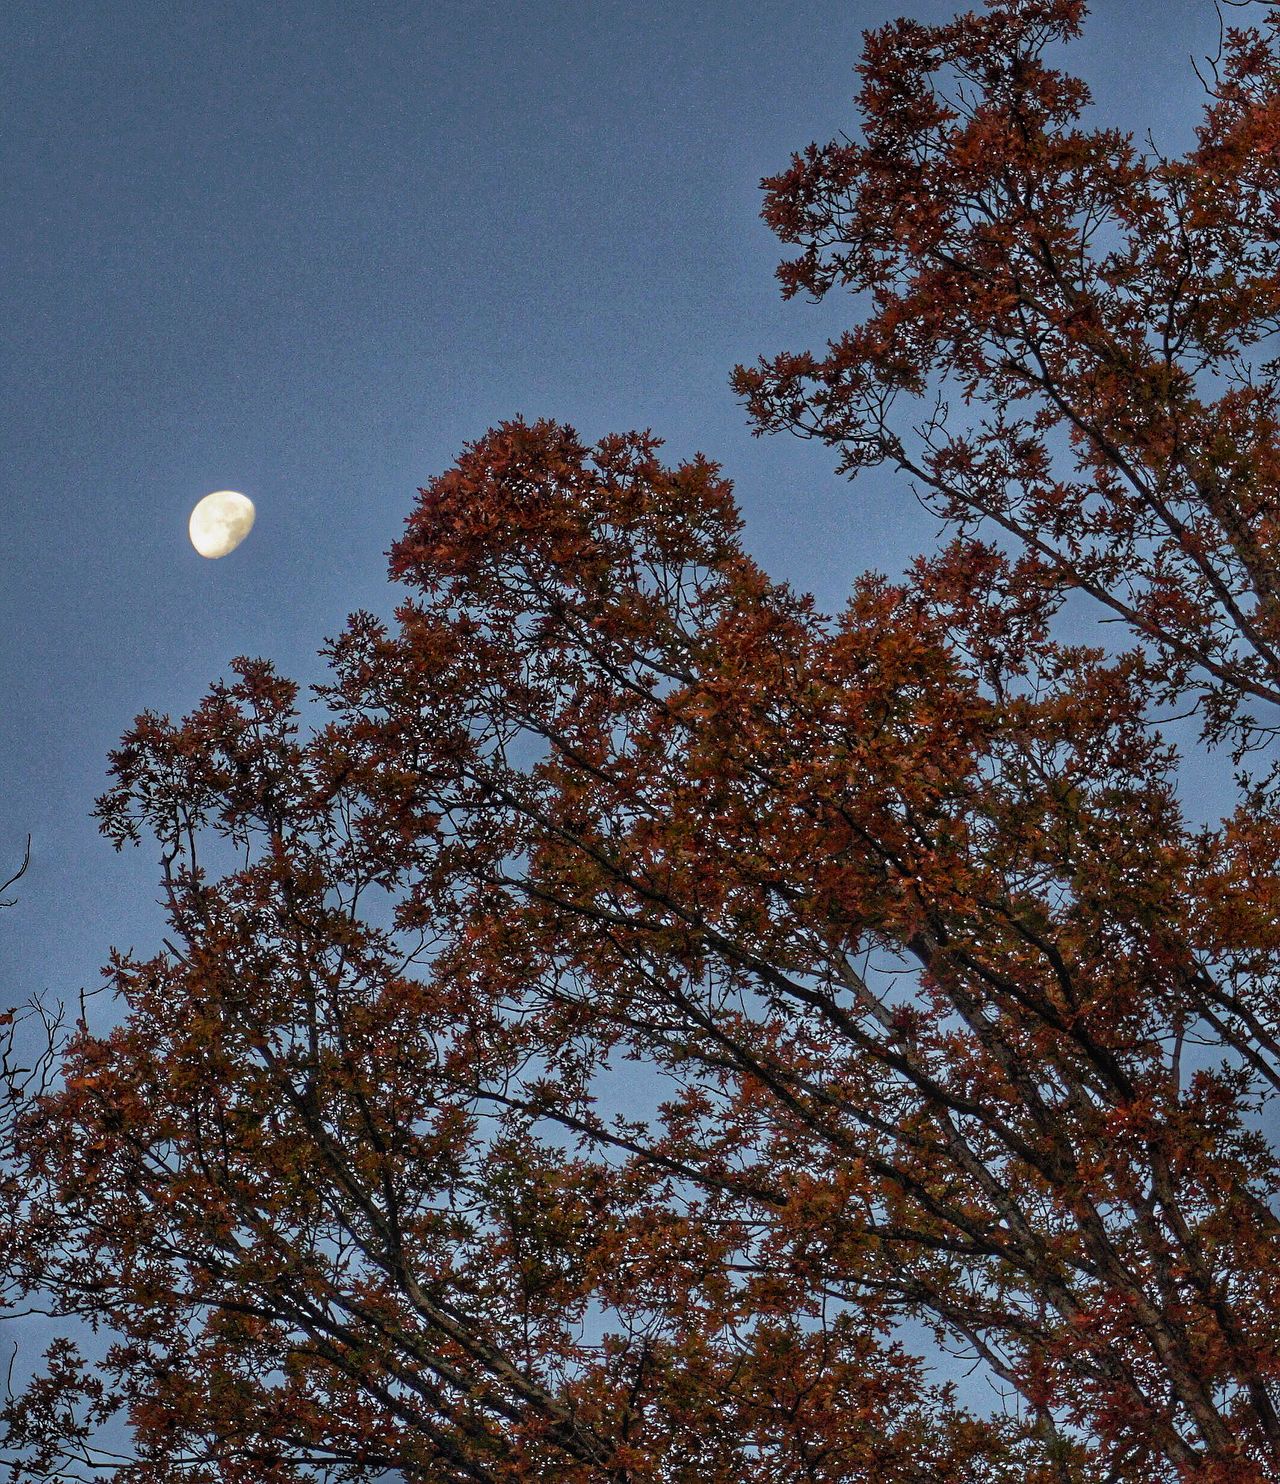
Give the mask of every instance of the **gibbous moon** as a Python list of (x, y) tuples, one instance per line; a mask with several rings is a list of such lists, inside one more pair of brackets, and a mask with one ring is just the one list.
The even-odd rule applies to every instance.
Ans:
[(235, 549), (249, 533), (255, 521), (255, 508), (252, 500), (238, 492), (226, 490), (208, 494), (195, 505), (189, 520), (189, 534), (193, 546), (201, 556), (212, 559), (223, 557)]

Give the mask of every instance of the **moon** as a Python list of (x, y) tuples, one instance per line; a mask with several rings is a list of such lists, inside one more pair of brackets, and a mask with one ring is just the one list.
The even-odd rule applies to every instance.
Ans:
[(195, 505), (189, 520), (189, 535), (196, 552), (205, 558), (216, 559), (227, 555), (239, 545), (249, 533), (255, 521), (255, 506), (249, 498), (236, 491), (224, 490), (208, 494)]

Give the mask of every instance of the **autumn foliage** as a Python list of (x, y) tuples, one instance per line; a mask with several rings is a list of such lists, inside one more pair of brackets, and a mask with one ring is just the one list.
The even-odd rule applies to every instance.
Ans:
[[(865, 575), (835, 616), (766, 575), (745, 551), (729, 486), (705, 459), (668, 467), (649, 435), (582, 442), (569, 427), (512, 421), (488, 433), (424, 490), (390, 561), (407, 594), (392, 624), (358, 613), (330, 645), (317, 725), (267, 662), (244, 661), (182, 722), (144, 713), (116, 751), (99, 818), (115, 843), (158, 841), (171, 930), (159, 953), (112, 961), (119, 1022), (57, 1047), (57, 1086), (17, 1099), (7, 1128), (6, 1265), (12, 1287), (102, 1328), (97, 1352), (70, 1326), (6, 1411), (15, 1480), (67, 1476), (79, 1463), (126, 1482), (422, 1479), (437, 1484), (800, 1484), (1251, 1484), (1280, 1477), (1280, 1186), (1272, 1103), (1280, 1083), (1280, 825), (1273, 707), (1280, 698), (1278, 366), (1266, 359), (1280, 301), (1280, 23), (1227, 34), (1194, 149), (1172, 161), (1083, 120), (1085, 85), (1048, 64), (1084, 19), (1077, 0), (1003, 0), (940, 27), (901, 22), (866, 38), (857, 139), (809, 149), (767, 184), (766, 219), (799, 254), (780, 269), (785, 293), (850, 293), (850, 329), (821, 353), (781, 354), (735, 374), (756, 423), (826, 440), (849, 472), (887, 463), (951, 525), (949, 542), (896, 581)], [(1198, 818), (1180, 766), (1189, 751), (1217, 761), (1224, 806)], [(1113, 623), (1085, 647), (1062, 626), (1090, 598)], [(130, 1455), (98, 1452), (97, 1428), (126, 1418)]]

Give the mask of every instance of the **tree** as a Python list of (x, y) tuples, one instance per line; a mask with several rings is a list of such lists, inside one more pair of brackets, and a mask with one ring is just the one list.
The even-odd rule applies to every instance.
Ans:
[[(859, 142), (810, 149), (768, 185), (767, 216), (802, 255), (781, 270), (787, 290), (852, 289), (859, 321), (823, 355), (782, 355), (736, 375), (759, 423), (826, 439), (850, 470), (889, 461), (939, 504), (954, 538), (898, 582), (865, 575), (837, 617), (764, 575), (743, 550), (729, 486), (705, 459), (667, 468), (648, 435), (583, 443), (565, 426), (504, 423), (424, 490), (390, 565), (410, 593), (390, 625), (362, 613), (327, 647), (326, 723), (304, 735), (296, 687), (252, 660), (181, 723), (145, 713), (123, 741), (99, 815), (115, 843), (159, 840), (173, 937), (155, 957), (112, 961), (124, 1018), (104, 1036), (82, 1023), (58, 1057), (62, 1087), (21, 1104), (8, 1200), (8, 1272), (112, 1336), (99, 1360), (62, 1338), (7, 1412), (15, 1479), (94, 1460), (92, 1428), (123, 1408), (136, 1450), (120, 1480), (682, 1481), (1261, 1481), (1278, 1475), (1280, 1172), (1267, 1124), (1280, 1075), (1280, 827), (1267, 707), (1280, 697), (1274, 598), (1276, 367), (1263, 358), (1279, 291), (1275, 202), (1280, 25), (1227, 33), (1196, 149), (1172, 162), (1079, 122), (1088, 94), (1043, 57), (1080, 28), (1082, 4), (1006, 0), (941, 27), (901, 23), (866, 38)], [(1184, 819), (1171, 717), (1197, 714), (1202, 750), (1234, 749), (1240, 805), (1208, 826)], [(902, 1319), (921, 1321), (1005, 1387), (1007, 1407), (977, 1415), (902, 1345)], [(1098, 647), (1067, 643), (1057, 615), (1081, 591), (1122, 621)], [(655, 1106), (626, 1118), (612, 1111), (618, 1071), (635, 1065)]]
[(1044, 577), (1096, 599), (1159, 661), (1151, 683), (1167, 699), (1197, 693), (1209, 740), (1263, 741), (1240, 707), (1280, 701), (1275, 547), (1276, 361), (1265, 356), (1280, 310), (1277, 219), (1278, 20), (1226, 34), (1196, 147), (1180, 160), (1137, 151), (1128, 135), (1079, 127), (1089, 95), (1084, 83), (1043, 65), (1044, 48), (1078, 35), (1086, 7), (1071, 0), (997, 4), (933, 29), (904, 21), (868, 37), (862, 73), (863, 142), (812, 146), (766, 184), (766, 220), (802, 253), (778, 269), (784, 294), (822, 297), (839, 288), (861, 297), (868, 312), (823, 355), (785, 354), (734, 374), (760, 430), (786, 428), (837, 447), (847, 473), (888, 462), (964, 534), (983, 524), (1014, 540)]

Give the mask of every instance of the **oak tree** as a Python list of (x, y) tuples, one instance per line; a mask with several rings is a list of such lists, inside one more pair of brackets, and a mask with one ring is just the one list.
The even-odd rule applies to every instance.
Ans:
[[(10, 1281), (103, 1331), (98, 1354), (68, 1331), (6, 1410), (15, 1479), (90, 1468), (122, 1480), (737, 1481), (1247, 1484), (1280, 1470), (1280, 1173), (1270, 1119), (1280, 1076), (1280, 830), (1272, 711), (1279, 696), (1277, 365), (1266, 358), (1279, 300), (1280, 24), (1227, 31), (1195, 148), (1172, 161), (1084, 120), (1088, 91), (1049, 60), (1083, 23), (1079, 0), (1002, 0), (939, 27), (903, 21), (866, 38), (857, 139), (809, 149), (767, 185), (767, 219), (801, 253), (781, 269), (787, 293), (850, 291), (852, 326), (822, 353), (783, 354), (735, 374), (758, 424), (825, 439), (849, 472), (887, 463), (951, 525), (950, 540), (897, 581), (866, 574), (832, 616), (751, 561), (728, 485), (704, 458), (668, 467), (648, 434), (584, 441), (557, 423), (503, 423), (424, 489), (390, 561), (407, 594), (391, 623), (358, 613), (329, 645), (318, 721), (267, 662), (245, 660), (182, 722), (144, 713), (116, 751), (99, 818), (115, 843), (158, 840), (171, 932), (158, 953), (112, 960), (119, 1023), (97, 1034), (83, 1020), (56, 1056), (60, 1085), (18, 1105), (3, 1229)], [(1219, 760), (1225, 817), (1189, 818), (1181, 762), (1188, 750)], [(1003, 1404), (966, 1402), (925, 1353), (928, 1337), (997, 1384)], [(130, 1456), (104, 1455), (94, 1430), (117, 1413), (129, 1424)], [(1091, 646), (1073, 640), (1082, 597), (1114, 620)]]

